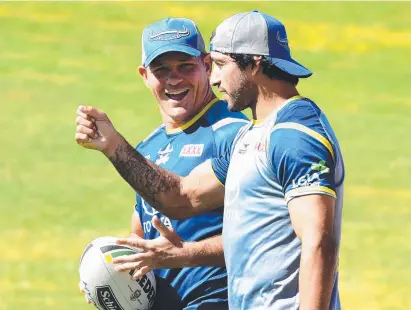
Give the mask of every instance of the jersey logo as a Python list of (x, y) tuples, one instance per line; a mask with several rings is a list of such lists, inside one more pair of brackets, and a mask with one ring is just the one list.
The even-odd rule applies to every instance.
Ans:
[(331, 170), (325, 165), (327, 163), (323, 160), (322, 160), (317, 164), (312, 164), (311, 169), (319, 172), (319, 174), (327, 173)]
[(142, 197), (141, 199), (141, 204), (144, 210), (144, 212), (150, 216), (153, 216), (159, 213), (159, 212), (150, 206), (146, 204), (145, 200)]
[(172, 148), (171, 144), (168, 144), (166, 148), (163, 150), (159, 150), (158, 153), (159, 157), (156, 161), (155, 163), (158, 165), (167, 163), (170, 157), (170, 154), (173, 150), (173, 146)]
[(327, 163), (323, 160), (322, 160), (317, 164), (312, 164), (311, 169), (313, 171), (317, 171), (311, 174), (309, 173), (307, 174), (302, 176), (296, 180), (295, 179), (291, 182), (293, 183), (292, 188), (294, 189), (300, 187), (305, 187), (307, 186), (316, 187), (321, 185), (320, 176), (320, 175), (325, 174), (330, 172), (330, 170), (325, 164)]
[(199, 157), (202, 155), (204, 148), (204, 144), (186, 144), (188, 145), (184, 145), (183, 148), (182, 148), (179, 156), (182, 157)]
[(265, 150), (265, 144), (261, 142), (259, 142), (255, 145), (255, 149), (260, 152), (264, 152)]
[(238, 152), (240, 154), (245, 154), (247, 151), (247, 149), (249, 145), (249, 143), (243, 143), (243, 144), (242, 148), (241, 146)]

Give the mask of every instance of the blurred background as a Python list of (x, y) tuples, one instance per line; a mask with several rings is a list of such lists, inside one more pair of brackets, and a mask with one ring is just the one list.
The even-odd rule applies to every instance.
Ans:
[(74, 142), (76, 109), (78, 105), (93, 105), (106, 111), (118, 129), (132, 144), (136, 144), (160, 123), (157, 106), (135, 71), (141, 61), (140, 34), (145, 25), (168, 16), (191, 18), (197, 22), (208, 46), (210, 32), (224, 19), (241, 11), (257, 9), (276, 17), (286, 24), (293, 56), (315, 72), (313, 77), (300, 83), (300, 92), (318, 103), (325, 111), (339, 138), (346, 161), (346, 184), (342, 243), (340, 258), (340, 290), (344, 309), (363, 310), (411, 309), (411, 142), (411, 3), (369, 2), (180, 2), (66, 3), (40, 2), (4, 3), (0, 5), (0, 306), (1, 310), (90, 309), (78, 291), (78, 259), (87, 243), (100, 235), (128, 235), (134, 200), (134, 193), (100, 153), (83, 149)]

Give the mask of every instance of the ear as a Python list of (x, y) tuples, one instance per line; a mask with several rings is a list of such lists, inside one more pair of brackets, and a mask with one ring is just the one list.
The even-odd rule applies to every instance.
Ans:
[(149, 87), (148, 76), (147, 78), (148, 71), (147, 73), (148, 69), (143, 66), (139, 66), (137, 70), (140, 75), (143, 79), (144, 83), (145, 83), (146, 87)]
[(253, 56), (254, 61), (254, 65), (251, 69), (251, 73), (253, 76), (257, 75), (261, 68), (261, 64), (262, 56)]
[(208, 77), (212, 76), (211, 75), (212, 67), (212, 63), (211, 56), (209, 53), (203, 56), (202, 57), (206, 70)]

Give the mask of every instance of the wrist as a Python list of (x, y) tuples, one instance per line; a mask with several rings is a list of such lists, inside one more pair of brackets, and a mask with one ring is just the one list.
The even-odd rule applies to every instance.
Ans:
[(125, 145), (127, 143), (123, 137), (117, 132), (115, 132), (115, 133), (107, 142), (107, 143), (106, 147), (102, 149), (102, 153), (108, 158), (109, 158), (113, 157), (116, 151), (121, 145)]
[(201, 265), (199, 262), (202, 250), (201, 248), (201, 244), (198, 242), (182, 242), (182, 246), (179, 250), (180, 254), (179, 252), (180, 259), (183, 263), (184, 267), (195, 267)]

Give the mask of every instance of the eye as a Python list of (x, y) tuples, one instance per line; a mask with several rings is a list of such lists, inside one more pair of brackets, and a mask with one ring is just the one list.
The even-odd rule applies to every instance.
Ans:
[(188, 70), (193, 69), (195, 65), (191, 63), (183, 63), (185, 64), (181, 64), (180, 67), (180, 68), (184, 70)]
[(214, 61), (214, 65), (216, 65), (219, 69), (223, 67), (224, 63), (218, 62), (219, 61)]
[(162, 67), (164, 66), (160, 67), (157, 67), (152, 69), (152, 72), (155, 73), (159, 73), (164, 72), (166, 71), (166, 67)]

